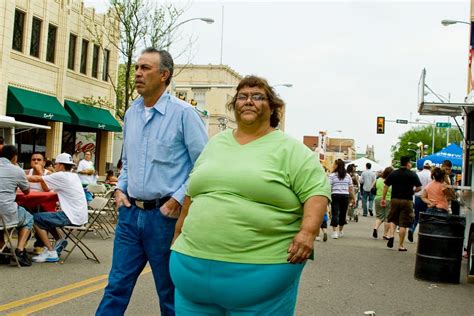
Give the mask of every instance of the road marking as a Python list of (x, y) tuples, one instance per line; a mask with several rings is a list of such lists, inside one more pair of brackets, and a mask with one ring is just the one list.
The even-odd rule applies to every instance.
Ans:
[[(59, 288), (42, 293), (23, 299), (9, 303), (4, 305), (0, 305), (0, 311), (4, 311), (28, 304), (56, 295), (91, 284), (108, 278), (108, 274), (106, 274), (75, 283)], [(89, 294), (102, 289), (107, 285), (107, 282), (102, 282), (98, 284), (55, 298), (12, 313), (7, 315), (26, 315), (79, 297)], [(147, 267), (142, 271), (141, 275), (151, 272), (151, 267)]]

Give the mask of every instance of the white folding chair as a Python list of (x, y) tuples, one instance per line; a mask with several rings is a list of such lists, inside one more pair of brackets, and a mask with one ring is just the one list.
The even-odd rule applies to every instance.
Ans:
[(106, 178), (106, 176), (97, 176), (96, 182), (99, 184), (101, 184), (105, 182)]
[(89, 214), (89, 220), (87, 224), (80, 226), (68, 226), (60, 227), (65, 236), (65, 239), (70, 241), (74, 244), (71, 249), (67, 249), (63, 250), (68, 253), (65, 258), (61, 261), (63, 264), (75, 249), (76, 247), (80, 249), (86, 258), (86, 259), (101, 263), (93, 251), (88, 247), (84, 241), (84, 238), (87, 233), (95, 230), (93, 227), (97, 220), (98, 216), (103, 210), (106, 205), (108, 200), (103, 197), (96, 197), (89, 203), (89, 207), (93, 212)]
[[(13, 234), (17, 226), (16, 224), (8, 225), (7, 225), (3, 215), (0, 215), (0, 229), (6, 237), (4, 246), (0, 248), (0, 252), (4, 255), (11, 256), (13, 257), (18, 267), (20, 268), (21, 266), (16, 255), (15, 251), (15, 247), (13, 244), (12, 240)], [(11, 251), (4, 253), (2, 252), (8, 247)]]
[(94, 197), (98, 196), (102, 196), (106, 193), (107, 189), (105, 185), (103, 184), (89, 184), (87, 187), (87, 191), (88, 191), (94, 195)]

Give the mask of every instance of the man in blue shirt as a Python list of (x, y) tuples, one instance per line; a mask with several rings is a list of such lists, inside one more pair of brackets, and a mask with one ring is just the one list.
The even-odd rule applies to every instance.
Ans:
[(169, 274), (169, 264), (170, 248), (175, 226), (184, 198), (189, 174), (207, 141), (207, 133), (203, 122), (194, 109), (187, 103), (169, 94), (166, 90), (171, 81), (174, 65), (171, 55), (166, 51), (147, 48), (140, 54), (135, 67), (135, 81), (137, 92), (141, 95), (126, 112), (124, 123), (123, 165), (115, 194), (116, 203), (119, 208), (119, 219), (117, 224), (112, 263), (108, 284), (96, 315), (123, 315), (129, 302), (136, 281), (148, 261), (151, 266), (160, 303), (161, 315), (174, 315), (174, 287)]

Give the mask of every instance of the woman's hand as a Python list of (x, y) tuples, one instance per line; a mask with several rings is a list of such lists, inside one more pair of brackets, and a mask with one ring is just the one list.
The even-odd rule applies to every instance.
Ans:
[(294, 238), (288, 249), (288, 256), (287, 261), (291, 263), (301, 263), (307, 260), (312, 254), (314, 245), (315, 235), (311, 233), (303, 231), (299, 231), (299, 232)]

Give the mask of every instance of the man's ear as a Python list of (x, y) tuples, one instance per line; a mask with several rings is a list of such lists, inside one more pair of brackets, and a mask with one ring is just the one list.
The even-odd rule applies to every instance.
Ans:
[(168, 70), (163, 70), (161, 73), (161, 78), (162, 82), (167, 82), (165, 81), (169, 78), (170, 74), (170, 71)]

